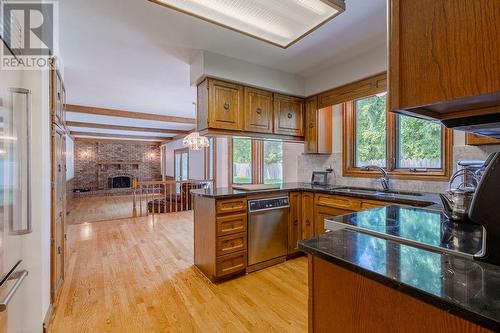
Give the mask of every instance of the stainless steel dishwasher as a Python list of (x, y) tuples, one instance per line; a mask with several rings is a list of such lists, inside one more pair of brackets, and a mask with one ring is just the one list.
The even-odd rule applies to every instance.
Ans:
[(247, 271), (253, 271), (276, 264), (285, 260), (287, 253), (288, 231), (289, 207), (290, 207), (288, 195), (268, 198), (251, 200), (248, 201), (248, 266)]

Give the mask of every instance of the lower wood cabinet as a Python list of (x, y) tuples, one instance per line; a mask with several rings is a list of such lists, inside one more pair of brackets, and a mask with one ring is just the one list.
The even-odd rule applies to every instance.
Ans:
[(228, 199), (217, 199), (198, 196), (194, 196), (194, 263), (211, 281), (215, 281), (230, 277), (237, 274), (244, 273), (247, 265), (247, 198), (243, 197)]
[(288, 255), (290, 255), (298, 252), (298, 241), (302, 239), (302, 218), (301, 214), (302, 208), (302, 196), (301, 192), (291, 192), (289, 196), (290, 206), (289, 220), (288, 237)]
[(362, 199), (358, 198), (337, 195), (321, 194), (316, 194), (314, 201), (314, 236), (320, 235), (325, 233), (324, 222), (326, 218), (348, 214), (353, 212), (375, 208), (383, 207), (391, 204), (391, 203), (382, 201)]
[(302, 239), (310, 238), (314, 236), (314, 193), (304, 192), (302, 195)]

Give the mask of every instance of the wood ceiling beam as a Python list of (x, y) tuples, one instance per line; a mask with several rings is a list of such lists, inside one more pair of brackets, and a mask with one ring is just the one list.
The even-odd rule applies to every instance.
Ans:
[(97, 142), (110, 143), (131, 144), (155, 145), (159, 145), (162, 143), (158, 141), (144, 141), (124, 140), (109, 139), (101, 138), (87, 138), (77, 137), (73, 140), (83, 142)]
[(150, 136), (128, 135), (115, 134), (105, 133), (82, 132), (79, 131), (71, 131), (70, 134), (76, 137), (79, 136), (94, 137), (115, 138), (137, 140), (141, 140), (162, 141), (168, 141), (172, 139), (165, 137)]
[(98, 129), (119, 130), (129, 131), (146, 132), (160, 133), (171, 134), (188, 134), (189, 132), (188, 130), (168, 129), (141, 127), (126, 126), (102, 124), (81, 122), (67, 121), (65, 125), (71, 127), (94, 128)]
[(94, 107), (78, 105), (67, 104), (65, 110), (68, 112), (72, 112), (89, 114), (107, 116), (116, 117), (120, 117), (132, 119), (137, 119), (157, 121), (167, 122), (184, 123), (192, 124), (196, 123), (194, 118), (179, 117), (164, 115), (147, 113), (127, 111), (113, 109)]

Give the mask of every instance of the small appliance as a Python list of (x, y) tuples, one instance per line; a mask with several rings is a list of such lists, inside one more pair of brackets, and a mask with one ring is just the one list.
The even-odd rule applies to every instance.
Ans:
[[(449, 191), (445, 194), (439, 193), (443, 206), (443, 212), (445, 216), (454, 222), (463, 223), (471, 222), (469, 218), (469, 210), (475, 193), (477, 181), (475, 173), (468, 169), (461, 169), (454, 174), (451, 179), (449, 185)], [(463, 180), (456, 188), (452, 189), (452, 184), (459, 177), (463, 179)]]
[(330, 172), (324, 171), (314, 171), (312, 174), (311, 184), (313, 185), (320, 186), (326, 186), (328, 183), (328, 173)]

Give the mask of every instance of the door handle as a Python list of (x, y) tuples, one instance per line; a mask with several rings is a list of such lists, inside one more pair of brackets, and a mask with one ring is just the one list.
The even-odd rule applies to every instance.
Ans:
[(12, 280), (16, 279), (17, 280), (4, 298), (0, 303), (0, 312), (2, 312), (6, 310), (9, 303), (17, 291), (24, 280), (28, 275), (28, 271), (24, 270), (23, 270), (16, 272), (12, 272), (9, 277), (8, 275), (6, 282), (8, 280)]

